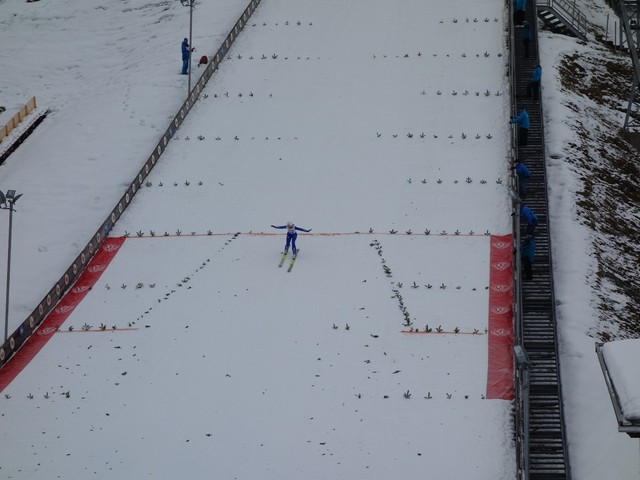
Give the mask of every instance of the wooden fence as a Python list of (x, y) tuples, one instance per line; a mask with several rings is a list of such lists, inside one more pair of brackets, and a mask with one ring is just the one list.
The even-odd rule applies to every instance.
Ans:
[(36, 98), (32, 97), (5, 125), (0, 128), (0, 143), (21, 123), (23, 119), (33, 111), (36, 107)]

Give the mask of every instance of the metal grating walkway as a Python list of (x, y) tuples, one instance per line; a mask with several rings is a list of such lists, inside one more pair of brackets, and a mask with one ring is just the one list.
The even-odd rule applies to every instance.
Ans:
[[(557, 353), (557, 339), (549, 233), (547, 187), (545, 165), (544, 133), (542, 119), (542, 104), (527, 97), (527, 86), (538, 61), (537, 26), (535, 6), (531, 4), (526, 16), (532, 30), (529, 59), (526, 57), (522, 40), (523, 28), (514, 28), (514, 33), (515, 83), (516, 98), (514, 99), (515, 111), (527, 110), (531, 124), (527, 146), (518, 146), (517, 151), (518, 158), (526, 164), (532, 174), (526, 198), (521, 201), (530, 207), (537, 217), (535, 261), (533, 265), (533, 280), (528, 281), (520, 274), (522, 306), (521, 344), (528, 356), (528, 409), (518, 409), (518, 414), (529, 417), (517, 419), (528, 431), (526, 454), (520, 459), (522, 478), (534, 480), (569, 480), (570, 476), (562, 402), (561, 383)], [(524, 237), (524, 229), (519, 234)]]

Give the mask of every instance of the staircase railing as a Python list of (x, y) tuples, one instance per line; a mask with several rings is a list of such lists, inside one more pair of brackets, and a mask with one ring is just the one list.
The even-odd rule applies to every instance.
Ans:
[(588, 24), (586, 16), (582, 13), (576, 5), (576, 0), (537, 0), (536, 2), (539, 11), (541, 7), (547, 7), (553, 9), (561, 15), (562, 15), (564, 20), (568, 21), (576, 30), (586, 36)]

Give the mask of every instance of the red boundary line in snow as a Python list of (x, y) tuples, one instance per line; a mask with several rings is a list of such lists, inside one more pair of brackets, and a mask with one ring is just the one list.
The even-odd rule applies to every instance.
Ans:
[(0, 370), (0, 393), (4, 390), (30, 362), (52, 337), (59, 327), (68, 317), (92, 288), (115, 256), (124, 242), (124, 237), (106, 238), (102, 245), (72, 288), (66, 292), (58, 304), (43, 321), (34, 334), (29, 337), (15, 354)]
[(512, 234), (499, 236), (491, 236), (490, 249), (490, 280), (488, 326), (488, 364), (486, 398), (509, 400), (513, 399), (513, 276), (513, 243)]

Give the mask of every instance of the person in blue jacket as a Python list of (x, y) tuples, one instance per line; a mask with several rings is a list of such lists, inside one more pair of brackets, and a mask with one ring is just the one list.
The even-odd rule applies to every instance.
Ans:
[(521, 205), (520, 210), (520, 215), (522, 219), (526, 221), (527, 225), (526, 230), (526, 235), (534, 236), (535, 232), (535, 229), (538, 223), (538, 219), (534, 212), (526, 205)]
[(535, 258), (535, 237), (532, 235), (527, 235), (523, 241), (520, 250), (521, 259), (522, 263), (524, 279), (529, 281), (533, 279), (532, 272), (532, 268)]
[(181, 45), (182, 57), (182, 62), (183, 62), (181, 74), (186, 76), (188, 73), (190, 54), (191, 56), (191, 49), (187, 38), (184, 39)]
[(530, 123), (528, 113), (524, 108), (517, 117), (511, 117), (511, 124), (517, 124), (519, 128), (518, 136), (518, 140), (519, 146), (528, 146), (528, 134)]
[(526, 16), (526, 6), (527, 0), (513, 0), (514, 10), (514, 24), (518, 27), (522, 26)]
[(526, 197), (528, 184), (531, 177), (530, 171), (526, 165), (521, 161), (517, 161), (515, 165), (514, 169), (518, 177), (519, 196), (522, 198)]
[(295, 226), (293, 222), (289, 221), (284, 225), (279, 226), (271, 225), (272, 228), (281, 229), (286, 229), (287, 231), (286, 242), (284, 252), (285, 255), (288, 251), (290, 245), (292, 246), (292, 250), (294, 257), (297, 255), (296, 241), (297, 235), (297, 231), (301, 231), (307, 233), (311, 231), (311, 229), (306, 229)]
[(529, 58), (530, 54), (531, 30), (530, 24), (525, 20), (523, 23), (522, 40), (524, 48), (525, 56), (527, 58)]
[(542, 69), (540, 65), (537, 65), (534, 70), (527, 86), (527, 96), (535, 101), (539, 100), (538, 99), (540, 88)]

